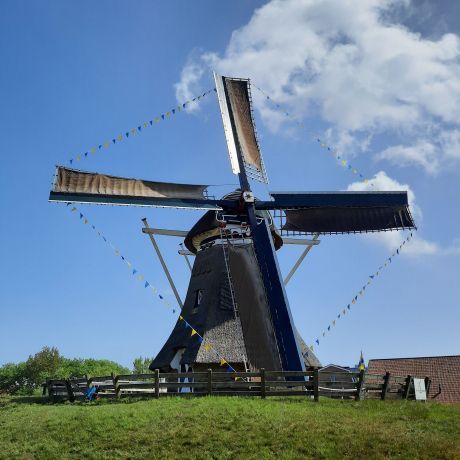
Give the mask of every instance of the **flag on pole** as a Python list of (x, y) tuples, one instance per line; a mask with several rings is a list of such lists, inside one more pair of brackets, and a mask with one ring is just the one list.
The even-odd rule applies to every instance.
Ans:
[(365, 370), (365, 366), (363, 354), (361, 349), (360, 359), (359, 360), (358, 367), (359, 371)]

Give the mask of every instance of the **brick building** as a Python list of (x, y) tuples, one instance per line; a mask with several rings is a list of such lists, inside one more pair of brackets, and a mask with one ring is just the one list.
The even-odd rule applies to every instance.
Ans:
[(389, 372), (394, 375), (403, 376), (409, 375), (419, 378), (429, 377), (431, 380), (431, 384), (428, 395), (428, 400), (433, 400), (446, 403), (460, 402), (460, 355), (454, 355), (450, 356), (421, 357), (411, 358), (379, 359), (369, 360), (367, 372), (371, 374), (382, 374)]

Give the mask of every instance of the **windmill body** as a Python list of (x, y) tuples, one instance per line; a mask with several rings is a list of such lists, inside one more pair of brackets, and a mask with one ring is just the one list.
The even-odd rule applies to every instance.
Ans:
[(188, 250), (196, 255), (189, 286), (181, 315), (199, 331), (205, 340), (199, 342), (178, 322), (169, 338), (150, 368), (169, 369), (212, 364), (214, 359), (205, 344), (210, 341), (236, 370), (265, 368), (270, 370), (301, 371), (318, 361), (307, 349), (295, 329), (288, 300), (275, 253), (282, 246), (282, 239), (274, 225), (274, 214), (280, 221), (279, 230), (285, 235), (348, 233), (395, 230), (415, 227), (408, 208), (407, 192), (307, 192), (271, 193), (268, 202), (255, 199), (250, 186), (250, 180), (268, 181), (255, 130), (249, 80), (223, 77), (215, 75), (216, 87), (232, 169), (239, 179), (240, 189), (219, 199), (206, 196), (206, 186), (145, 181), (84, 172), (58, 167), (50, 201), (201, 209), (208, 211), (187, 234), (185, 240)]

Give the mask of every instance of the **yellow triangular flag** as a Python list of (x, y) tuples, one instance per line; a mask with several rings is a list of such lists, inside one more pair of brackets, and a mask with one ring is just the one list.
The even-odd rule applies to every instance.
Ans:
[(197, 331), (192, 328), (191, 335), (191, 336), (195, 336), (193, 335), (197, 334)]
[(104, 147), (107, 148), (108, 148), (110, 144), (108, 141), (104, 143)]
[(94, 148), (91, 149), (91, 154), (93, 154), (94, 155), (96, 151), (96, 149)]
[(73, 212), (77, 211), (77, 208), (75, 207), (74, 206), (71, 210), (71, 212)]
[(122, 141), (123, 137), (122, 133), (121, 135), (120, 133), (117, 137), (118, 141)]
[(84, 222), (84, 224), (88, 224), (88, 221), (85, 217)]
[(220, 366), (222, 366), (226, 364), (226, 360), (222, 358), (220, 361)]
[(80, 161), (81, 158), (79, 154), (78, 156), (77, 154), (76, 161)]
[(344, 167), (347, 163), (347, 161), (346, 160), (342, 160), (341, 162)]
[(160, 120), (160, 118), (159, 117), (155, 117), (154, 121), (156, 122), (154, 123), (158, 123)]
[(144, 122), (143, 127), (146, 128), (148, 127), (148, 123), (146, 122)]
[(166, 112), (165, 116), (166, 114), (166, 117), (170, 117), (171, 113), (172, 112), (167, 111), (169, 112)]
[(208, 351), (212, 348), (211, 347), (209, 344), (205, 344), (204, 347), (205, 350)]
[(180, 315), (179, 318), (181, 320), (185, 319)]

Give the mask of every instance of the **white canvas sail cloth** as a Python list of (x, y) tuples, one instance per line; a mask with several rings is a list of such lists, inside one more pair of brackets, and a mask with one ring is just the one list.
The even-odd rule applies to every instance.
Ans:
[(131, 197), (164, 198), (193, 199), (203, 199), (206, 185), (196, 185), (156, 182), (130, 178), (126, 178), (97, 173), (85, 172), (58, 166), (56, 172), (55, 181), (53, 187), (53, 192), (98, 195), (109, 195)]

